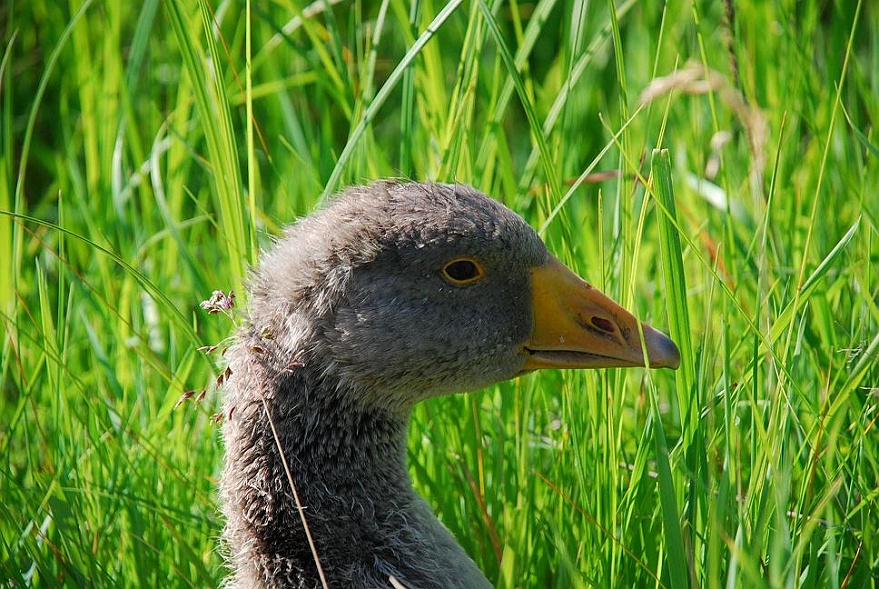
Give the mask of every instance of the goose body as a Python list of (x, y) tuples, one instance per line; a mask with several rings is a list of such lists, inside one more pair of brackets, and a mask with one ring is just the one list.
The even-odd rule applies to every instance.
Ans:
[(535, 232), (518, 215), (470, 187), (456, 185), (383, 182), (348, 190), (319, 211), (301, 220), (264, 256), (251, 281), (249, 319), (228, 354), (231, 375), (226, 383), (224, 437), (227, 457), (220, 490), (227, 524), (224, 536), (233, 572), (227, 586), (238, 588), (317, 588), (323, 586), (290, 483), (294, 483), (328, 587), (350, 589), (389, 588), (392, 577), (409, 589), (484, 589), (492, 585), (412, 488), (406, 465), (406, 437), (411, 406), (425, 398), (477, 389), (543, 367), (644, 366), (641, 331), (651, 366), (678, 367), (678, 350), (668, 338), (637, 320), (553, 259)]

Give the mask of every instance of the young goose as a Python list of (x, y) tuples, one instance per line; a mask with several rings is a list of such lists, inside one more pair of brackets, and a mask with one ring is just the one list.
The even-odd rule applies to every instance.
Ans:
[(224, 435), (227, 455), (222, 484), (227, 543), (234, 572), (228, 586), (244, 588), (315, 588), (323, 586), (286, 471), (294, 482), (326, 581), (334, 589), (389, 588), (391, 576), (408, 589), (490, 588), (488, 580), (412, 488), (406, 465), (406, 435), (411, 406), (429, 397), (473, 390), (538, 369), (644, 366), (640, 332), (651, 367), (678, 367), (680, 354), (670, 339), (635, 318), (551, 257), (538, 235), (516, 214), (472, 188), (459, 185), (383, 182), (348, 190), (322, 210), (298, 222), (264, 258), (250, 281), (250, 318), (228, 355), (231, 374), (226, 383)]

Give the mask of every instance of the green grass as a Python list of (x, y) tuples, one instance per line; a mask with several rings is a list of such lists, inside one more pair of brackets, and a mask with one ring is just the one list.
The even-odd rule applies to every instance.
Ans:
[[(409, 459), (415, 484), (499, 588), (633, 587), (876, 587), (879, 583), (879, 142), (879, 10), (869, 2), (737, 2), (730, 22), (720, 2), (464, 2), (342, 1), (333, 8), (289, 2), (10, 0), (0, 10), (4, 44), (0, 70), (0, 587), (217, 587), (223, 576), (215, 488), (223, 453), (214, 416), (221, 392), (212, 387), (223, 361), (197, 348), (226, 341), (235, 324), (198, 308), (214, 289), (241, 291), (247, 269), (273, 234), (342, 186), (387, 176), (470, 182), (527, 217), (560, 259), (679, 343), (683, 362), (680, 371), (611, 370), (536, 374), (471, 395), (431, 400), (414, 412)], [(207, 391), (175, 407), (185, 391)]]

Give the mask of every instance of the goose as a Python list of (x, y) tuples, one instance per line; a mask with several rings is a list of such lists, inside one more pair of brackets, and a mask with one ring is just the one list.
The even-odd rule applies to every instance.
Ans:
[(476, 390), (539, 369), (643, 366), (678, 368), (678, 349), (668, 337), (638, 320), (554, 258), (533, 229), (514, 212), (468, 185), (383, 181), (349, 189), (291, 227), (264, 255), (248, 281), (249, 312), (229, 352), (223, 406), (223, 433), (226, 455), (220, 486), (225, 528), (223, 536), (231, 573), (225, 585), (234, 588), (333, 588), (484, 589), (492, 585), (412, 487), (406, 464), (407, 429), (412, 405), (430, 397)]

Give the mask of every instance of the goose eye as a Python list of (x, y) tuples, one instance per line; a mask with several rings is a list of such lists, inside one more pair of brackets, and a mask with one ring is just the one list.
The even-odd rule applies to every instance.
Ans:
[(484, 274), (484, 270), (480, 264), (474, 260), (466, 258), (460, 258), (451, 261), (442, 268), (442, 273), (444, 278), (453, 285), (460, 286), (472, 284), (482, 278)]

